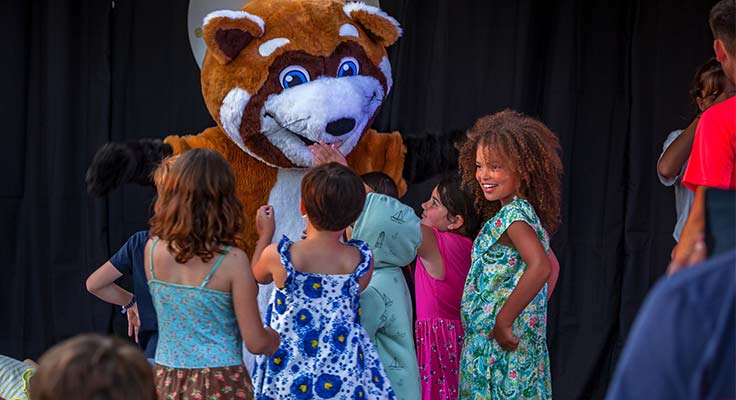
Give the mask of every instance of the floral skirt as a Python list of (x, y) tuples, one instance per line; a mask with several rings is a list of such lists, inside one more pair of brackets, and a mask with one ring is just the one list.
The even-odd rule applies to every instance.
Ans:
[(196, 368), (192, 369), (167, 367), (155, 363), (154, 368), (154, 381), (156, 389), (158, 400), (227, 400), (254, 399), (250, 376), (243, 365), (209, 368)]
[(464, 339), (464, 334), (460, 319), (456, 320), (436, 318), (415, 321), (415, 336), (422, 394), (422, 400), (454, 400), (458, 398), (458, 366)]

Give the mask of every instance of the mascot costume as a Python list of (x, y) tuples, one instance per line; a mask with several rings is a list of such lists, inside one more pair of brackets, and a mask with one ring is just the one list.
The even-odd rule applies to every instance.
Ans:
[[(397, 21), (377, 8), (360, 3), (347, 3), (337, 0), (251, 0), (238, 11), (223, 10), (210, 13), (204, 20), (203, 36), (208, 48), (201, 72), (201, 86), (206, 106), (217, 125), (193, 136), (169, 136), (162, 140), (144, 140), (123, 144), (106, 144), (97, 152), (87, 173), (88, 191), (101, 196), (127, 181), (151, 185), (150, 172), (166, 156), (180, 154), (192, 148), (209, 148), (217, 151), (229, 161), (236, 176), (237, 194), (244, 207), (247, 222), (243, 236), (247, 253), (251, 256), (256, 241), (255, 214), (258, 207), (264, 204), (274, 205), (276, 227), (274, 241), (283, 235), (298, 238), (306, 225), (299, 212), (300, 180), (312, 164), (312, 155), (307, 146), (320, 141), (337, 144), (353, 169), (360, 174), (379, 170), (393, 177), (402, 195), (407, 189), (402, 176), (405, 149), (399, 133), (381, 134), (369, 128), (392, 85), (391, 69), (385, 48), (395, 42), (402, 33)], [(261, 285), (258, 298), (262, 315), (272, 293), (272, 285)], [(253, 368), (252, 358), (246, 356), (246, 367)]]

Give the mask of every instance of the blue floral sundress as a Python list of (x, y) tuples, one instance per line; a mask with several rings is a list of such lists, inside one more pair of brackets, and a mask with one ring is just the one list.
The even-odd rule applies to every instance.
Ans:
[(281, 399), (395, 399), (394, 394), (374, 346), (360, 322), (359, 287), (358, 279), (370, 270), (372, 255), (367, 244), (357, 240), (350, 240), (347, 244), (355, 247), (361, 252), (361, 261), (352, 274), (315, 274), (296, 271), (292, 264), (289, 249), (293, 242), (284, 236), (279, 243), (278, 252), (287, 275), (283, 289), (275, 287), (266, 316), (266, 324), (281, 333), (281, 343), (277, 351), (271, 356), (258, 356), (254, 382), (256, 398), (260, 400)]

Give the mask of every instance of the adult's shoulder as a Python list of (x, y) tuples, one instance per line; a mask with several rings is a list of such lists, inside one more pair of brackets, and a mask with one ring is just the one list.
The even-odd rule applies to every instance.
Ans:
[(736, 118), (733, 117), (736, 115), (736, 96), (735, 96), (710, 107), (702, 113), (698, 126), (698, 131), (715, 126), (725, 126), (732, 127), (736, 126)]

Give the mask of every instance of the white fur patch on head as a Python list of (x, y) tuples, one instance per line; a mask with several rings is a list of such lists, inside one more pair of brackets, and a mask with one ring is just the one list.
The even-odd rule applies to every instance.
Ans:
[(392, 74), (391, 65), (389, 60), (387, 56), (384, 56), (379, 66), (380, 69), (386, 79), (387, 87), (386, 94), (388, 95), (392, 87), (393, 82), (392, 78)]
[(352, 19), (351, 12), (360, 10), (372, 14), (379, 16), (384, 19), (385, 19), (395, 26), (400, 37), (402, 34), (402, 30), (398, 21), (378, 8), (366, 4), (362, 2), (350, 2), (343, 6), (343, 10), (347, 17)]
[(255, 23), (259, 26), (261, 31), (261, 36), (264, 32), (264, 21), (259, 17), (244, 11), (224, 10), (218, 10), (210, 13), (204, 18), (202, 26), (206, 26), (212, 19), (220, 17), (237, 20), (238, 19), (246, 19), (250, 20)]
[(229, 137), (241, 148), (245, 148), (240, 132), (240, 126), (242, 122), (243, 112), (250, 99), (251, 95), (246, 91), (236, 87), (231, 90), (224, 99), (219, 111), (221, 124)]
[[(304, 140), (308, 142), (342, 143), (338, 149), (345, 155), (350, 153), (366, 128), (367, 124), (384, 99), (384, 87), (375, 77), (359, 75), (339, 78), (323, 76), (313, 81), (287, 89), (277, 95), (270, 95), (261, 112), (261, 131), (271, 143), (277, 148), (295, 165), (301, 167), (312, 167), (312, 154)], [(346, 132), (327, 128), (331, 123), (341, 119), (352, 120), (353, 126)]]
[(276, 38), (268, 40), (259, 46), (259, 54), (263, 57), (267, 57), (271, 55), (274, 51), (280, 47), (290, 43), (290, 40), (285, 38)]
[(339, 32), (339, 36), (348, 36), (359, 37), (359, 33), (356, 27), (351, 24), (344, 24), (340, 27)]
[(273, 167), (273, 165), (267, 163), (248, 149), (244, 144), (240, 131), (240, 127), (242, 123), (243, 112), (249, 101), (251, 96), (248, 92), (240, 88), (236, 87), (231, 90), (226, 96), (223, 101), (219, 111), (220, 123), (228, 136), (237, 146), (248, 154), (262, 162)]

